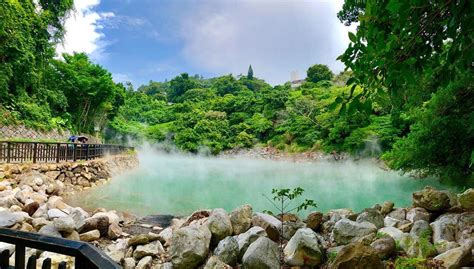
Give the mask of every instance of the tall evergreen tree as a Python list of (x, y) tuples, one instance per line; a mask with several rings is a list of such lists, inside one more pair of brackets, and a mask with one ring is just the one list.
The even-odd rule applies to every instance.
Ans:
[(249, 65), (248, 74), (247, 73), (247, 78), (251, 80), (253, 79), (253, 70), (251, 65)]

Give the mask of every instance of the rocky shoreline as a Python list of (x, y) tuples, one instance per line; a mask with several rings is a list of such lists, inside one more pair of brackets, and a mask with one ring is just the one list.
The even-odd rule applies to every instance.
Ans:
[[(62, 197), (106, 182), (115, 171), (133, 168), (137, 163), (136, 157), (118, 156), (112, 159), (70, 164), (20, 166), (16, 165), (4, 166), (0, 170), (3, 179), (0, 183), (0, 227), (5, 227), (89, 242), (99, 247), (124, 268), (251, 268), (363, 268), (460, 268), (464, 266), (474, 266), (473, 255), (474, 229), (474, 189), (458, 194), (436, 190), (428, 187), (413, 194), (413, 206), (408, 208), (397, 208), (389, 201), (357, 212), (347, 209), (335, 209), (323, 214), (316, 211), (303, 218), (290, 214), (275, 216), (253, 211), (251, 205), (244, 205), (228, 213), (224, 209), (200, 210), (182, 219), (164, 215), (158, 219), (152, 217), (136, 220), (114, 210), (96, 209), (91, 212), (67, 204)], [(50, 257), (54, 266), (63, 261), (69, 261), (69, 269), (73, 266), (71, 258), (57, 254), (28, 249), (27, 255), (37, 255), (40, 260)], [(12, 245), (0, 243), (0, 251), (6, 249), (15, 250)]]

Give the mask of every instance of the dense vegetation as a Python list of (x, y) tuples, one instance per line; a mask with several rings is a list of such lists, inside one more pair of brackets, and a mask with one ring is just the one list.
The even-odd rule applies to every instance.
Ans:
[(63, 23), (73, 7), (73, 0), (49, 0), (31, 1), (8, 0), (0, 2), (0, 117), (0, 124), (23, 124), (38, 129), (64, 128), (80, 132), (92, 133), (95, 126), (103, 127), (107, 117), (112, 117), (115, 108), (123, 101), (124, 87), (113, 82), (111, 75), (107, 70), (91, 62), (85, 54), (64, 55), (63, 59), (54, 59), (56, 46), (64, 34)]
[(39, 129), (62, 128), (91, 134), (98, 125), (108, 141), (146, 140), (176, 145), (180, 149), (193, 152), (207, 151), (216, 154), (226, 149), (252, 147), (257, 144), (267, 145), (287, 151), (321, 150), (381, 156), (392, 168), (416, 172), (420, 175), (435, 174), (443, 177), (466, 178), (472, 177), (474, 166), (474, 97), (472, 69), (473, 49), (473, 2), (465, 0), (453, 1), (365, 1), (347, 0), (337, 17), (345, 24), (358, 23), (357, 32), (349, 34), (351, 43), (340, 59), (349, 70), (335, 76), (326, 65), (317, 64), (308, 68), (306, 82), (294, 89), (290, 83), (272, 86), (257, 78), (251, 65), (246, 75), (237, 77), (230, 75), (212, 78), (182, 74), (166, 82), (151, 81), (135, 90), (129, 85), (115, 84), (107, 70), (91, 62), (85, 54), (64, 55), (55, 59), (55, 47), (63, 35), (62, 24), (72, 8), (72, 0), (53, 1), (49, 0), (29, 1), (7, 0), (0, 3), (0, 62), (0, 124), (22, 124)]

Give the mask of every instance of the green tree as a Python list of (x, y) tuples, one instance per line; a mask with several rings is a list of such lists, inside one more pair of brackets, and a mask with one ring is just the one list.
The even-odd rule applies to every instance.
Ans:
[(168, 99), (173, 102), (180, 102), (181, 100), (181, 96), (187, 91), (191, 89), (198, 88), (198, 84), (196, 80), (197, 79), (192, 78), (191, 79), (187, 73), (182, 73), (181, 75), (174, 78), (170, 81)]
[(362, 95), (350, 94), (349, 102), (389, 93), (392, 108), (391, 112), (393, 125), (398, 128), (403, 126), (403, 115), (407, 114), (413, 119), (412, 126), (403, 132), (405, 137), (396, 142), (392, 153), (386, 155), (393, 167), (407, 171), (417, 170), (448, 177), (461, 177), (472, 176), (473, 170), (470, 158), (474, 149), (473, 130), (471, 126), (473, 121), (474, 93), (472, 81), (473, 35), (474, 26), (472, 16), (474, 9), (473, 1), (432, 1), (428, 3), (416, 1), (387, 1), (383, 2), (346, 0), (338, 16), (347, 26), (355, 21), (359, 23), (356, 33), (348, 33), (351, 42), (345, 53), (338, 58), (353, 71), (353, 76), (347, 83), (360, 85), (364, 88)]
[(252, 80), (253, 80), (253, 70), (251, 65), (249, 65), (247, 76), (247, 79)]
[(315, 83), (324, 80), (331, 80), (334, 76), (332, 72), (327, 65), (320, 64), (316, 64), (312, 66), (307, 70), (307, 80)]

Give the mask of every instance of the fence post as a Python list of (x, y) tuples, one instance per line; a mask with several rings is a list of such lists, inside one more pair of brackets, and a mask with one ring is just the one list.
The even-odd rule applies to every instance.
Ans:
[(11, 155), (11, 143), (9, 142), (7, 142), (7, 163), (10, 163)]
[(59, 163), (60, 155), (60, 145), (61, 144), (57, 143), (56, 152), (56, 162)]
[(15, 246), (15, 269), (24, 269), (25, 267), (25, 245), (20, 243), (17, 243)]
[(37, 161), (37, 152), (38, 146), (37, 148), (37, 143), (34, 143), (33, 146), (33, 163), (36, 163)]
[(85, 144), (86, 148), (86, 155), (85, 159), (88, 160), (89, 158), (90, 146), (87, 144)]
[(77, 148), (77, 144), (74, 143), (73, 146), (73, 161), (76, 161), (76, 154)]

